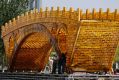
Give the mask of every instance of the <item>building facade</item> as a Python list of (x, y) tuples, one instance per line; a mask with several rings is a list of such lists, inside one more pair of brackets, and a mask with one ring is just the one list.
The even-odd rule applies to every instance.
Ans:
[(31, 10), (35, 8), (37, 8), (39, 10), (42, 6), (42, 0), (30, 0), (29, 5), (29, 9)]

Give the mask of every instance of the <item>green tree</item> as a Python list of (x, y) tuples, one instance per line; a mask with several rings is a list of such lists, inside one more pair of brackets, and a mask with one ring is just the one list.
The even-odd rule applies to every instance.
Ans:
[[(4, 25), (4, 24), (13, 18), (27, 11), (28, 10), (29, 2), (30, 1), (32, 0), (0, 0), (0, 26)], [(0, 37), (0, 58), (3, 56), (4, 52), (4, 47), (2, 38)], [(0, 28), (0, 35), (1, 37), (1, 26)]]
[(119, 45), (116, 50), (115, 61), (115, 62), (119, 62)]
[(2, 25), (9, 20), (10, 20), (15, 17), (19, 15), (27, 10), (28, 10), (29, 1), (31, 0), (1, 0), (0, 3), (0, 25)]

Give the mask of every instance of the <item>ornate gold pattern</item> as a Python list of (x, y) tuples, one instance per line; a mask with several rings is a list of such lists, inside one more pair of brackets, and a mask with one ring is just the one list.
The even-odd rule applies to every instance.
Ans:
[[(20, 16), (17, 16), (17, 18), (13, 18), (13, 20), (11, 20), (3, 26), (2, 27), (2, 37), (4, 41), (6, 54), (9, 66), (9, 69), (16, 70), (16, 69), (21, 70), (25, 69), (32, 70), (42, 70), (46, 64), (52, 47), (54, 46), (57, 47), (62, 52), (67, 52), (67, 66), (74, 70), (81, 70), (82, 68), (87, 71), (95, 71), (106, 70), (111, 71), (111, 66), (112, 68), (113, 61), (115, 54), (116, 49), (118, 44), (119, 38), (118, 39), (119, 33), (119, 14), (116, 9), (114, 12), (110, 12), (110, 11), (109, 7), (106, 12), (103, 12), (101, 8), (97, 13), (95, 8), (91, 13), (87, 8), (86, 13), (82, 13), (83, 11), (78, 8), (75, 12), (72, 7), (68, 12), (65, 7), (61, 11), (59, 7), (55, 11), (53, 7), (49, 11), (48, 6), (44, 12), (42, 8), (41, 8), (39, 12), (37, 11), (39, 10), (35, 9)], [(50, 41), (54, 41), (55, 45)], [(27, 61), (31, 60), (31, 62)], [(12, 40), (11, 38), (12, 35)]]

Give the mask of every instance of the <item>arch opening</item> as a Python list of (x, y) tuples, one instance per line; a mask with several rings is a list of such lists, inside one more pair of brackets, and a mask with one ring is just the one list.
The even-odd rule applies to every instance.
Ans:
[[(12, 71), (16, 70), (23, 71), (21, 70), (31, 71), (29, 70), (37, 71), (41, 71), (45, 64), (46, 58), (48, 57), (49, 53), (50, 50), (52, 46), (49, 41), (48, 36), (44, 33), (33, 33), (29, 35), (21, 42), (21, 45), (20, 43), (19, 48), (16, 52), (14, 56), (13, 61), (10, 67), (11, 70), (12, 68)], [(42, 37), (43, 36), (45, 37)], [(42, 62), (43, 61), (45, 62)]]
[(63, 53), (63, 49), (60, 47), (63, 47), (59, 45), (61, 44), (59, 44), (61, 40), (60, 37), (63, 37), (58, 35), (61, 34), (65, 34), (60, 32), (62, 31), (59, 30), (58, 34), (56, 28), (54, 31), (57, 33), (53, 33), (52, 29), (51, 31), (47, 31), (47, 29), (42, 29), (45, 31), (38, 31), (30, 33), (29, 32), (27, 36), (25, 36), (25, 37), (20, 43), (18, 46), (18, 47), (13, 56), (12, 61), (10, 65), (10, 66), (9, 70), (12, 71), (31, 71), (31, 70), (35, 71), (39, 71), (43, 70), (48, 62), (50, 55), (53, 51), (52, 48), (54, 48), (56, 53), (58, 54), (58, 57), (61, 53), (62, 51)]

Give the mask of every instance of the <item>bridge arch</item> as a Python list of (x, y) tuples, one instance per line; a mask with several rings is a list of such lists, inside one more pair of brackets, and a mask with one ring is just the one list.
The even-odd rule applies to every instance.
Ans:
[[(20, 70), (18, 69), (24, 70), (28, 70), (32, 69), (30, 70), (35, 70), (39, 71), (43, 68), (46, 63), (43, 63), (46, 62), (46, 58), (50, 56), (48, 56), (49, 54), (49, 52), (52, 46), (48, 40), (49, 40), (49, 39), (42, 41), (40, 41), (44, 39), (41, 39), (42, 37), (40, 35), (42, 34), (38, 32), (36, 33), (37, 32), (33, 33), (32, 33), (27, 36), (20, 44), (18, 48), (13, 56), (12, 62), (10, 66), (10, 69), (15, 70)], [(35, 36), (37, 35), (37, 39), (38, 37), (40, 38), (40, 40), (36, 39), (38, 40), (35, 40), (36, 37), (33, 36)], [(29, 42), (31, 41), (35, 41), (36, 42)], [(42, 35), (44, 36), (43, 32)], [(42, 62), (43, 59), (44, 62)], [(33, 45), (34, 43), (34, 47)], [(19, 62), (20, 60), (21, 62)], [(33, 56), (35, 57), (32, 57)], [(21, 60), (22, 58), (22, 61)]]
[[(48, 54), (47, 55), (46, 57), (44, 56), (44, 58), (41, 58), (43, 61), (43, 59), (47, 60), (47, 58), (49, 57), (49, 53), (51, 52), (49, 52), (53, 46), (54, 45), (55, 47), (53, 48), (57, 48), (59, 47), (58, 45), (60, 44), (56, 45), (57, 43), (57, 41), (54, 41), (57, 39), (53, 38), (53, 34), (51, 29), (51, 31), (49, 30), (48, 29), (45, 25), (38, 23), (37, 24), (33, 25), (35, 24), (31, 25), (33, 27), (27, 27), (26, 25), (27, 29), (26, 31), (24, 28), (24, 32), (21, 34), (25, 34), (17, 41), (16, 40), (17, 44), (16, 42), (16, 47), (13, 53), (12, 52), (11, 61), (9, 65), (9, 69), (12, 70), (18, 70), (20, 66), (21, 69), (21, 70), (25, 69), (23, 70), (30, 70), (31, 67), (30, 66), (30, 64), (28, 69), (28, 65), (26, 68), (21, 68), (22, 67), (22, 63), (24, 62), (27, 63), (24, 61), (20, 63), (19, 62), (18, 60), (17, 62), (17, 57), (21, 55), (18, 54), (20, 54), (20, 48), (21, 50), (23, 46), (23, 48), (25, 47), (23, 45), (28, 42), (27, 39), (28, 38), (31, 36), (32, 36), (30, 39), (34, 39), (32, 37), (34, 36), (32, 35), (37, 35), (37, 36), (34, 37), (38, 37), (38, 35), (39, 33), (39, 36), (40, 34), (39, 39), (43, 39), (42, 38), (45, 37), (47, 38), (45, 39), (42, 40), (40, 44), (41, 44), (47, 39), (46, 44), (43, 44), (43, 45), (39, 47), (39, 48), (43, 49), (42, 48), (46, 47), (47, 48), (46, 51), (43, 51), (41, 50), (43, 56), (44, 55)], [(37, 68), (35, 66), (35, 69), (33, 69), (31, 70), (36, 70), (36, 68), (37, 70), (41, 71), (44, 67), (45, 66), (47, 62), (47, 61), (46, 62), (46, 63), (42, 63), (41, 64), (40, 60), (39, 58), (39, 63), (37, 59), (37, 61), (39, 65), (41, 66), (41, 68), (40, 66), (38, 70), (38, 64), (37, 67)], [(57, 30), (60, 30), (62, 27), (64, 30), (64, 27), (62, 26), (58, 28), (61, 28)], [(37, 46), (37, 44), (34, 44), (34, 46)], [(33, 48), (35, 49), (35, 48), (37, 49), (38, 47)], [(20, 64), (15, 64), (15, 63), (19, 63)], [(31, 65), (35, 65), (36, 64), (31, 64)], [(29, 45), (28, 43), (29, 46), (29, 47), (30, 47), (30, 43)], [(31, 52), (34, 54), (36, 53)], [(28, 46), (26, 47), (24, 48), (27, 48)], [(24, 56), (20, 57), (22, 58)], [(53, 27), (55, 27), (54, 25)], [(31, 48), (28, 48), (30, 49), (31, 49)], [(35, 50), (34, 52), (36, 52)], [(22, 55), (22, 51), (21, 53)], [(40, 40), (39, 41), (40, 43)], [(28, 62), (28, 59), (27, 60)], [(42, 64), (42, 66), (41, 65)]]

